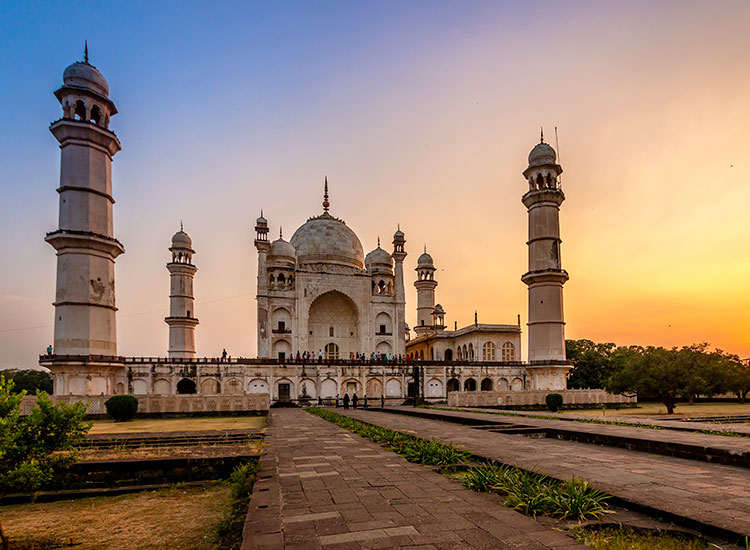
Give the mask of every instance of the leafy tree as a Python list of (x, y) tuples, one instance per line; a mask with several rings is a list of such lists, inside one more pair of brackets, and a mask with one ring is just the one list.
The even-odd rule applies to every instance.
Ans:
[(726, 385), (726, 389), (736, 395), (741, 403), (745, 403), (747, 396), (750, 392), (750, 364), (746, 361), (741, 361), (737, 355), (729, 355), (725, 357), (727, 370)]
[(43, 391), (49, 394), (53, 392), (53, 380), (51, 374), (45, 370), (21, 369), (8, 369), (3, 372), (6, 378), (13, 381), (16, 392), (25, 391), (30, 394), (34, 394), (39, 390)]
[(566, 340), (566, 357), (573, 365), (568, 378), (568, 386), (573, 389), (582, 388), (603, 388), (605, 380), (612, 375), (616, 366), (613, 360), (613, 355), (617, 346), (613, 343), (598, 343), (585, 339), (581, 340)]
[[(79, 403), (54, 405), (48, 395), (41, 390), (37, 395), (36, 406), (28, 416), (20, 416), (20, 403), (26, 392), (14, 392), (14, 382), (0, 375), (0, 501), (8, 491), (34, 492), (51, 480), (55, 470), (66, 467), (78, 458), (76, 447), (91, 427), (91, 423), (84, 421), (86, 405)], [(5, 536), (0, 523), (0, 538), (3, 550), (9, 550), (9, 539)]]
[(618, 367), (605, 382), (605, 389), (613, 393), (637, 394), (653, 396), (665, 405), (668, 414), (673, 414), (675, 406), (681, 396), (686, 395), (688, 386), (687, 364), (684, 358), (679, 357), (679, 350), (675, 348), (668, 350), (661, 347), (650, 346), (646, 348), (633, 347), (617, 349), (615, 361)]

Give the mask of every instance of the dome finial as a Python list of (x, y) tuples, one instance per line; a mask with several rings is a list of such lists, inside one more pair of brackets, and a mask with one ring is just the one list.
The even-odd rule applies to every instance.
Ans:
[(426, 243), (424, 246), (424, 253), (427, 253), (426, 247)]
[(88, 64), (89, 60), (87, 42), (87, 40), (85, 40), (84, 57), (84, 62)]
[(279, 237), (281, 239), (283, 239), (283, 230), (282, 226), (280, 226)]
[(377, 245), (379, 249), (380, 247), (380, 237), (378, 236), (377, 241)]
[(325, 176), (324, 191), (324, 200), (322, 204), (324, 209), (324, 213), (328, 213), (329, 208), (330, 204), (329, 201), (327, 176)]
[(180, 231), (183, 231), (183, 222), (181, 219), (180, 226)]
[(543, 130), (543, 126), (541, 126), (540, 129), (540, 143), (544, 143), (544, 137)]
[(260, 213), (260, 217), (264, 217), (263, 214), (263, 209), (261, 209)]

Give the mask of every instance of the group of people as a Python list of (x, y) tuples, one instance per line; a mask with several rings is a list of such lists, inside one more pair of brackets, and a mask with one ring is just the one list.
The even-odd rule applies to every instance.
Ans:
[[(349, 409), (350, 402), (354, 410), (358, 407), (359, 399), (355, 391), (350, 399), (348, 393), (345, 393), (342, 400), (344, 409)], [(335, 397), (335, 407), (338, 408), (340, 407), (340, 399), (338, 393)], [(363, 407), (366, 408), (368, 407), (368, 399), (366, 394), (363, 398)], [(384, 408), (385, 404), (385, 396), (381, 394), (381, 408)]]
[[(350, 352), (349, 357), (349, 363), (360, 362), (376, 362), (380, 363), (385, 362), (396, 364), (402, 364), (420, 360), (417, 356), (410, 353), (405, 355), (398, 354), (398, 355), (387, 353), (374, 353), (369, 354)], [(298, 350), (295, 356), (291, 356), (284, 361), (291, 362), (316, 362), (320, 363), (332, 361), (337, 362), (343, 362), (344, 360), (337, 358), (327, 358), (322, 350), (309, 352), (310, 351), (299, 352)]]

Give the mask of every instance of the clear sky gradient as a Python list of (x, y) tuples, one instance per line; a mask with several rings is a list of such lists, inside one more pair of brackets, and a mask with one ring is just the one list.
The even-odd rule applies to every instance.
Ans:
[(119, 111), (110, 124), (124, 146), (114, 159), (115, 235), (127, 248), (116, 265), (119, 353), (127, 355), (166, 355), (169, 241), (182, 219), (195, 247), (198, 354), (256, 355), (254, 221), (262, 207), (275, 237), (282, 225), (286, 239), (310, 216), (321, 213), (323, 176), (329, 176), (332, 214), (347, 220), (369, 252), (380, 236), (388, 249), (398, 222), (406, 235), (407, 322), (415, 324), (414, 265), (425, 243), (437, 266), (437, 300), (445, 307), (449, 326), (470, 324), (477, 309), (480, 322), (526, 323), (526, 211), (519, 199), (528, 187), (521, 174), (543, 124), (550, 142), (558, 125), (566, 202), (562, 205), (562, 262), (572, 277), (565, 287), (567, 336), (627, 344), (683, 345), (702, 340), (744, 357), (750, 355), (750, 248), (749, 244), (750, 102), (750, 2), (433, 2), (35, 2), (7, 0), (0, 3), (0, 104), (3, 108), (0, 142), (0, 266), (0, 367), (33, 365), (52, 338), (55, 255), (42, 236), (57, 227), (59, 148), (46, 126), (62, 114), (54, 94), (66, 65), (81, 59), (84, 39), (89, 41), (90, 61), (104, 73)]

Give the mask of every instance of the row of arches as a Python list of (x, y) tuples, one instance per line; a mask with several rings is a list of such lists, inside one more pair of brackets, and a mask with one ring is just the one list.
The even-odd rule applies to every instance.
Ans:
[[(522, 391), (524, 388), (524, 381), (519, 377), (515, 377), (511, 379), (507, 378), (500, 378), (495, 385), (491, 378), (487, 377), (482, 379), (479, 385), (480, 391)], [(463, 387), (463, 391), (477, 391), (477, 380), (470, 377), (464, 380)], [(452, 378), (447, 381), (447, 392), (457, 391), (461, 391), (461, 382), (456, 378)]]
[(294, 286), (294, 275), (290, 274), (285, 276), (283, 272), (276, 274), (271, 273), (269, 276), (269, 289), (274, 290), (283, 290), (292, 289)]
[(66, 100), (63, 106), (63, 114), (64, 118), (73, 119), (79, 121), (91, 122), (106, 129), (109, 123), (109, 118), (104, 109), (95, 103), (88, 100), (80, 99)]
[(536, 176), (531, 176), (528, 181), (529, 181), (530, 190), (551, 189), (558, 189), (558, 180), (556, 175), (548, 171), (543, 173), (537, 173)]
[[(335, 379), (327, 378), (321, 381), (319, 391), (316, 381), (310, 378), (305, 378), (299, 381), (299, 388), (295, 388), (295, 382), (287, 378), (278, 379), (274, 384), (273, 399), (282, 400), (314, 398), (334, 398), (337, 394), (341, 397), (347, 393), (351, 396), (356, 392), (360, 397), (367, 395), (371, 398), (377, 398), (381, 395), (388, 397), (403, 397), (403, 385), (399, 378), (391, 377), (386, 380), (384, 388), (382, 379), (372, 377), (367, 380), (364, 389), (360, 380), (353, 378), (346, 379), (339, 385)], [(198, 385), (192, 378), (181, 378), (176, 385), (176, 392), (172, 392), (172, 382), (165, 378), (154, 379), (152, 395), (171, 395), (175, 393), (182, 395), (200, 394), (205, 395), (237, 395), (245, 393), (253, 393), (270, 394), (269, 383), (263, 379), (253, 379), (243, 389), (243, 382), (235, 378), (227, 379), (222, 385), (217, 378), (203, 378)], [(492, 379), (487, 376), (479, 381), (472, 377), (465, 378), (462, 385), (458, 378), (453, 377), (447, 381), (446, 388), (448, 392), (459, 391), (522, 391), (525, 383), (520, 377)], [(430, 397), (440, 397), (444, 396), (442, 379), (435, 377), (425, 381), (425, 396)], [(144, 395), (149, 393), (146, 380), (138, 379), (133, 381), (133, 394)]]
[[(476, 360), (473, 343), (456, 346), (456, 360), (461, 361), (472, 361)], [(493, 342), (484, 342), (482, 349), (482, 361), (497, 361), (497, 345)], [(511, 342), (505, 342), (501, 347), (501, 361), (506, 362), (511, 362), (516, 360), (515, 345)], [(436, 356), (434, 348), (431, 347), (427, 356), (424, 350), (420, 350), (415, 352), (415, 357), (421, 360), (441, 360)], [(452, 349), (445, 349), (443, 361), (452, 361), (454, 357)]]

